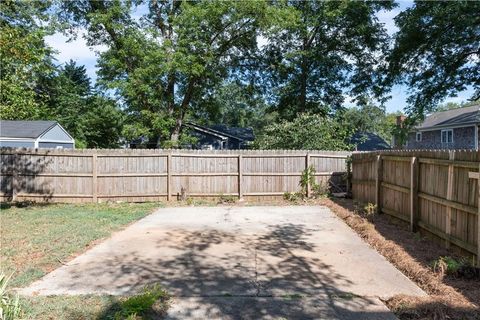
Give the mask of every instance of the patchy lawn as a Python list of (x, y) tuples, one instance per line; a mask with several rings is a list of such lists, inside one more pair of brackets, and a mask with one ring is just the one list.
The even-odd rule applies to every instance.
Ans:
[(134, 204), (123, 203), (119, 204), (84, 204), (80, 205), (68, 204), (60, 204), (38, 205), (19, 207), (2, 204), (0, 215), (2, 232), (0, 236), (1, 246), (0, 251), (2, 269), (7, 275), (13, 272), (13, 276), (10, 283), (11, 287), (24, 287), (41, 277), (90, 247), (97, 241), (108, 236), (113, 232), (120, 229), (126, 225), (145, 216), (158, 207), (158, 203), (152, 203)]
[(160, 288), (145, 288), (145, 290), (136, 295), (128, 297), (122, 297), (105, 295), (101, 296), (97, 295), (65, 296), (51, 296), (47, 297), (41, 296), (25, 298), (22, 301), (23, 314), (25, 319), (39, 320), (64, 319), (85, 320), (89, 319), (110, 320), (117, 320), (129, 319), (134, 320), (159, 319), (163, 318), (170, 304), (170, 296)]
[[(0, 244), (1, 270), (8, 275), (14, 273), (9, 284), (10, 288), (26, 286), (75, 257), (118, 230), (150, 213), (161, 205), (154, 203), (130, 204), (126, 203), (112, 204), (55, 204), (23, 206), (11, 206), (7, 204), (2, 204), (0, 215), (1, 227)], [(118, 312), (123, 312), (123, 304), (129, 299), (125, 297), (101, 296), (80, 296), (28, 297), (21, 297), (21, 302), (24, 319), (101, 319), (127, 318), (123, 315), (118, 316)], [(160, 307), (153, 308), (136, 308), (138, 317), (131, 319), (143, 319), (139, 316), (144, 311), (148, 313), (162, 313), (166, 307), (167, 297), (160, 300)], [(140, 297), (140, 304), (145, 307), (144, 301)]]

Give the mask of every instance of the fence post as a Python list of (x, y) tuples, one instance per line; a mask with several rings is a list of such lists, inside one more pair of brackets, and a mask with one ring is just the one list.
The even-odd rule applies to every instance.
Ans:
[(172, 169), (171, 171), (172, 165), (172, 155), (170, 151), (167, 156), (167, 184), (166, 188), (167, 190), (167, 201), (171, 201), (171, 179)]
[(412, 157), (411, 162), (411, 166), (410, 170), (411, 174), (410, 181), (410, 231), (415, 232), (417, 231), (418, 215), (418, 175), (419, 169), (418, 164), (418, 160), (416, 157)]
[(477, 186), (478, 200), (477, 204), (478, 208), (477, 217), (477, 262), (477, 267), (479, 267), (480, 269), (480, 164), (479, 166), (479, 170), (477, 182)]
[(97, 203), (98, 201), (98, 193), (97, 195), (98, 190), (97, 183), (98, 183), (97, 164), (97, 154), (95, 153), (93, 154), (92, 155), (92, 202)]
[(381, 213), (381, 185), (383, 173), (383, 164), (382, 160), (381, 155), (377, 155), (376, 160), (376, 168), (377, 170), (375, 180), (375, 187), (376, 189), (375, 196), (376, 212), (377, 214)]
[(238, 193), (239, 199), (242, 199), (243, 197), (242, 181), (243, 179), (243, 159), (242, 154), (239, 154), (238, 157)]
[[(305, 168), (307, 172), (310, 165), (310, 154), (308, 153), (306, 153), (305, 160)], [(309, 198), (311, 194), (311, 185), (309, 179), (307, 179), (306, 197)]]
[[(453, 163), (450, 163), (448, 167), (447, 186), (447, 193), (446, 198), (449, 202), (453, 200), (453, 186), (454, 172), (454, 168)], [(452, 209), (449, 205), (446, 208), (446, 237), (445, 244), (446, 248), (450, 248), (451, 227), (451, 223)], [(454, 161), (455, 156), (455, 152), (450, 150), (449, 155), (449, 159), (450, 161)]]
[(353, 159), (351, 158), (350, 157), (350, 161), (347, 157), (346, 162), (347, 175), (346, 178), (346, 190), (347, 198), (350, 194), (350, 190), (351, 174), (351, 167), (353, 163)]
[(12, 198), (12, 202), (14, 202), (17, 200), (18, 184), (18, 170), (17, 166), (19, 162), (17, 158), (18, 156), (18, 154), (13, 154), (12, 159), (12, 171), (11, 182)]

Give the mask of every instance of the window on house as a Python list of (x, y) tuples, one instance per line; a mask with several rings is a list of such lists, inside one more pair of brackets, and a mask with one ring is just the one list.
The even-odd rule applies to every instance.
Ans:
[(417, 132), (416, 135), (416, 140), (417, 142), (421, 142), (422, 140), (422, 134), (421, 132)]
[(441, 142), (444, 143), (452, 143), (453, 141), (453, 131), (452, 129), (448, 129), (446, 130), (442, 130), (441, 133)]

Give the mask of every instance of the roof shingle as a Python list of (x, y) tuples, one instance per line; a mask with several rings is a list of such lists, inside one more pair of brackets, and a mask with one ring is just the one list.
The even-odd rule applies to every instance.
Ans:
[(28, 138), (35, 139), (37, 138), (49, 129), (56, 125), (58, 123), (55, 121), (14, 121), (0, 120), (0, 137), (13, 138)]
[(480, 122), (480, 105), (475, 105), (475, 106), (460, 108), (439, 112), (434, 113), (426, 117), (423, 123), (417, 126), (416, 129), (423, 129), (440, 126), (455, 126)]

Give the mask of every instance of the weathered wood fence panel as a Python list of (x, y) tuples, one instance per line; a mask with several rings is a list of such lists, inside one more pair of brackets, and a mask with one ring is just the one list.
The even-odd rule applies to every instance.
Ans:
[(154, 201), (175, 199), (184, 187), (189, 197), (203, 197), (227, 195), (241, 197), (280, 197), (286, 192), (298, 191), (301, 172), (309, 165), (315, 166), (317, 182), (334, 186), (345, 184), (346, 158), (351, 154), (347, 152), (274, 150), (242, 150), (220, 151), (190, 150), (104, 150), (2, 149), (0, 155), (1, 159), (0, 190), (1, 200), (22, 200), (72, 202), (123, 201)]
[(364, 203), (372, 203), (377, 205), (377, 210), (405, 221), (409, 223), (413, 232), (419, 229), (430, 233), (442, 239), (447, 247), (454, 245), (476, 255), (480, 265), (480, 248), (479, 241), (480, 225), (479, 202), (480, 192), (478, 175), (480, 160), (480, 153), (476, 151), (449, 151), (445, 150), (433, 151), (413, 150), (415, 151), (388, 151), (365, 153), (353, 153), (352, 158), (352, 191), (354, 199)]

